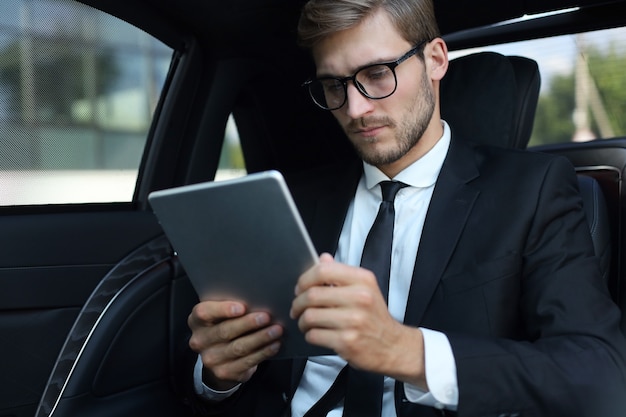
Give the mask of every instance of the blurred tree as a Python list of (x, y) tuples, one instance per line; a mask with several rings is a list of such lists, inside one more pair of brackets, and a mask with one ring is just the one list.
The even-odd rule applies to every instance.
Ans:
[(570, 75), (556, 75), (552, 80), (549, 88), (546, 93), (541, 94), (538, 104), (530, 145), (541, 145), (553, 143), (570, 142), (575, 128), (572, 116), (573, 111), (575, 107), (574, 78), (573, 74)]
[[(589, 90), (598, 96), (590, 98), (589, 102), (601, 106), (606, 113), (609, 130), (617, 136), (626, 136), (626, 130), (626, 74), (623, 70), (626, 66), (626, 54), (614, 43), (602, 50), (597, 47), (587, 47), (584, 52), (583, 61), (587, 67), (593, 84)], [(576, 108), (576, 73), (573, 69), (570, 74), (554, 76), (545, 92), (541, 94), (538, 105), (530, 146), (556, 143), (571, 142), (576, 130), (573, 114)], [(596, 137), (603, 137), (598, 122), (599, 115), (597, 111), (593, 112), (590, 104), (590, 109), (583, 109), (588, 112), (590, 129)]]
[(621, 136), (626, 135), (626, 74), (624, 70), (626, 67), (626, 54), (623, 47), (621, 49), (614, 41), (604, 53), (597, 48), (592, 48), (588, 49), (588, 63), (590, 72), (594, 80), (599, 92), (600, 98), (608, 114), (608, 118), (611, 126), (616, 135)]

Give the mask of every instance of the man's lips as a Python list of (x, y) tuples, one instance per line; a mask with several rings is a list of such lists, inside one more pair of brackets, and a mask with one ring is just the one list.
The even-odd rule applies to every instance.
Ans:
[(381, 126), (377, 126), (358, 129), (354, 130), (353, 133), (364, 137), (371, 137), (376, 136), (387, 126), (383, 125)]

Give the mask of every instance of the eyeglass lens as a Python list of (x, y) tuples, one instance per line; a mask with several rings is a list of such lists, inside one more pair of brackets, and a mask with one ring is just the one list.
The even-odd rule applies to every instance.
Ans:
[[(351, 78), (359, 91), (367, 97), (373, 99), (377, 99), (384, 98), (390, 95), (395, 91), (397, 81), (393, 70), (386, 64), (367, 66), (360, 70)], [(335, 78), (320, 78), (322, 79), (313, 80), (309, 86), (311, 95), (318, 105), (327, 109), (336, 109), (342, 106), (346, 102), (347, 84), (347, 80)]]

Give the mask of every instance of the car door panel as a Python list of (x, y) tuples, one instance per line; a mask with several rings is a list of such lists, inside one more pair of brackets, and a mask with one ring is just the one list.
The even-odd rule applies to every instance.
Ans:
[(0, 243), (0, 387), (0, 416), (32, 416), (66, 337), (84, 303), (106, 273), (125, 255), (144, 242), (160, 234), (160, 227), (151, 213), (112, 210), (108, 211), (0, 216), (0, 228), (4, 232)]

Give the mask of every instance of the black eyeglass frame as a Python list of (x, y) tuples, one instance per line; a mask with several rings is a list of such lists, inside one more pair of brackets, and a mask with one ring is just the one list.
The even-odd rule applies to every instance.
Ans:
[[(395, 68), (408, 59), (417, 54), (424, 45), (430, 41), (428, 40), (423, 40), (417, 44), (410, 50), (395, 61), (378, 63), (367, 65), (358, 69), (353, 75), (340, 78), (331, 76), (323, 77), (307, 80), (302, 86), (307, 88), (309, 95), (315, 104), (322, 109), (331, 111), (336, 110), (344, 106), (347, 101), (348, 95), (347, 89), (348, 87), (348, 81), (352, 81), (358, 92), (368, 99), (377, 100), (386, 98), (394, 94), (397, 89), (398, 82)], [(357, 75), (362, 71), (381, 65), (386, 66), (390, 69), (394, 77), (395, 84), (394, 88), (389, 94), (379, 97), (372, 96), (366, 92), (364, 88), (356, 79)], [(322, 80), (335, 80), (339, 82), (343, 85), (344, 93), (344, 101), (339, 105), (334, 107), (330, 107), (323, 105), (316, 100), (311, 89), (312, 82)]]

